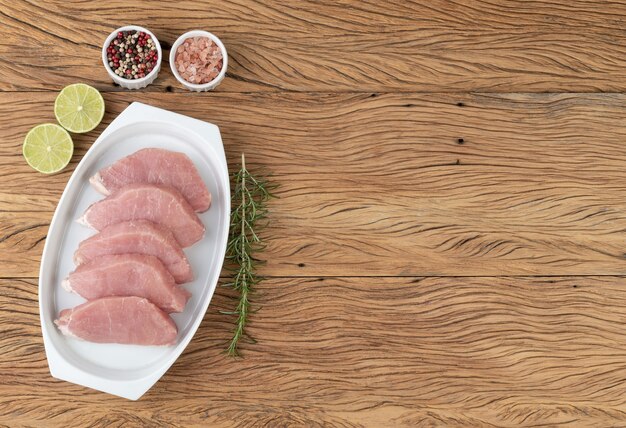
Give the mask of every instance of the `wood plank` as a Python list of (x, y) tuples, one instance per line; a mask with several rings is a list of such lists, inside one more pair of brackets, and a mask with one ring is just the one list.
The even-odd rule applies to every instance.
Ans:
[[(626, 17), (626, 5), (619, 2), (558, 0), (536, 2), (498, 0), (417, 2), (401, 0), (392, 2), (276, 1), (259, 2), (183, 1), (173, 3), (150, 1), (136, 2), (131, 9), (127, 3), (118, 0), (101, 3), (54, 1), (32, 3), (3, 0), (0, 4), (0, 90), (57, 89), (69, 83), (84, 81), (104, 90), (116, 90), (101, 65), (100, 45), (111, 30), (121, 25), (119, 12), (123, 10), (123, 21), (148, 26), (168, 48), (181, 33), (194, 28), (208, 29), (219, 35), (226, 44), (231, 58), (229, 75), (218, 91), (438, 91), (442, 92), (491, 91), (499, 92), (622, 91), (626, 89), (626, 36), (622, 31)], [(181, 90), (165, 62), (159, 78), (149, 91)]]
[(340, 278), (272, 279), (263, 283), (254, 299), (260, 310), (253, 315), (249, 330), (259, 343), (244, 346), (243, 359), (229, 359), (222, 352), (232, 327), (230, 318), (217, 312), (232, 305), (224, 288), (219, 289), (198, 333), (179, 360), (148, 394), (138, 402), (131, 402), (52, 379), (48, 372), (40, 334), (35, 281), (3, 279), (0, 283), (0, 352), (0, 423), (15, 426), (120, 426), (124, 423), (155, 426), (233, 426), (270, 425), (335, 426), (554, 426), (560, 424), (579, 427), (618, 426), (626, 424), (626, 340), (623, 329), (626, 300), (625, 277), (519, 278)]
[[(623, 143), (626, 133), (626, 95), (583, 95), (519, 94), (503, 95), (389, 94), (375, 97), (365, 94), (214, 94), (206, 98), (174, 93), (164, 99), (157, 94), (105, 94), (107, 105), (106, 123), (134, 99), (213, 122), (220, 125), (231, 168), (237, 164), (241, 151), (246, 151), (249, 163), (272, 171), (281, 187), (272, 206), (272, 227), (264, 232), (269, 237), (265, 273), (272, 276), (365, 275), (517, 275), (521, 274), (578, 275), (623, 274), (626, 270), (625, 246), (626, 242), (626, 150)], [(50, 120), (54, 93), (0, 94), (0, 169), (4, 181), (0, 193), (0, 208), (6, 212), (0, 250), (5, 277), (36, 277), (46, 227), (71, 170), (49, 177), (31, 171), (21, 158), (21, 139), (32, 125)], [(71, 169), (105, 125), (86, 135), (75, 135), (77, 150)], [(13, 211), (29, 212), (11, 224)]]
[(7, 277), (14, 273), (19, 273), (37, 277), (42, 252), (51, 217), (50, 213), (32, 212), (0, 212), (0, 255), (1, 277)]

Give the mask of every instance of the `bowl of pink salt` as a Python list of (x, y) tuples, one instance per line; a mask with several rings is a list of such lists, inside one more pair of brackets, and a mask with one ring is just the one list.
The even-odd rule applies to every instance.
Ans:
[(226, 49), (218, 37), (206, 31), (194, 30), (183, 34), (176, 41), (171, 48), (169, 60), (172, 72), (178, 81), (188, 89), (192, 91), (206, 91), (214, 89), (224, 78), (227, 70), (228, 60)]

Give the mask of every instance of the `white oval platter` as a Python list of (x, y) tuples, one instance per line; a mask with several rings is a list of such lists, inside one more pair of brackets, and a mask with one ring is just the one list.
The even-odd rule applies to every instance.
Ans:
[[(208, 307), (217, 284), (226, 250), (230, 213), (230, 191), (228, 170), (219, 128), (213, 124), (136, 102), (127, 108), (106, 128), (84, 156), (67, 183), (51, 222), (42, 257), (39, 279), (39, 302), (42, 331), (49, 367), (53, 377), (133, 400), (140, 398), (168, 369), (185, 349), (199, 326)], [(62, 289), (61, 282), (74, 268), (72, 257), (80, 242), (95, 232), (75, 222), (89, 205), (103, 197), (89, 185), (89, 178), (102, 168), (138, 150), (147, 147), (156, 147), (185, 153), (191, 158), (211, 192), (212, 204), (208, 211), (199, 215), (206, 227), (204, 239), (184, 250), (194, 271), (194, 281), (183, 286), (193, 294), (183, 313), (171, 315), (179, 330), (176, 346), (164, 347), (90, 343), (62, 335), (53, 323), (61, 310), (75, 306), (85, 301), (79, 296)]]

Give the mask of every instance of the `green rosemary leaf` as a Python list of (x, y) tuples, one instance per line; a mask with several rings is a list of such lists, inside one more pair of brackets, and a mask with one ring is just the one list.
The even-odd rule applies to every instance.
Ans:
[(245, 157), (242, 153), (241, 168), (232, 175), (233, 185), (233, 192), (231, 200), (231, 211), (230, 232), (226, 259), (229, 263), (226, 267), (232, 274), (232, 282), (224, 285), (232, 288), (238, 292), (238, 302), (234, 311), (219, 311), (224, 314), (237, 316), (232, 338), (226, 351), (231, 356), (239, 356), (238, 345), (241, 339), (256, 342), (246, 334), (245, 328), (248, 322), (248, 314), (256, 312), (251, 307), (249, 296), (254, 292), (254, 288), (263, 278), (256, 274), (256, 265), (266, 262), (258, 258), (258, 254), (266, 248), (257, 232), (268, 224), (268, 209), (265, 203), (274, 196), (271, 192), (279, 186), (270, 182), (267, 175), (263, 177), (252, 175), (245, 165)]

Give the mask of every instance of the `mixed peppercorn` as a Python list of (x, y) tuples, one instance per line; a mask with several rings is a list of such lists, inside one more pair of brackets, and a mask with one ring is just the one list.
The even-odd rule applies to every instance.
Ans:
[(128, 31), (120, 31), (107, 48), (107, 57), (108, 63), (115, 74), (127, 79), (137, 79), (142, 78), (149, 74), (154, 68), (158, 61), (158, 52), (155, 44), (151, 36), (148, 33), (132, 30)]

